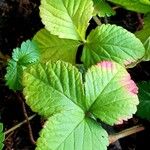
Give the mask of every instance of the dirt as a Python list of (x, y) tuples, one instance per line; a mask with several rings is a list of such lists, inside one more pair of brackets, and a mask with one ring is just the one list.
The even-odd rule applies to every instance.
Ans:
[[(39, 16), (39, 11), (38, 7), (40, 3), (39, 0), (1, 0), (0, 3), (0, 51), (7, 57), (11, 56), (11, 53), (13, 49), (21, 44), (23, 40), (31, 39), (37, 31), (43, 27), (41, 20)], [(24, 99), (19, 97), (20, 93), (15, 93), (12, 91), (5, 85), (4, 76), (6, 72), (6, 64), (0, 61), (0, 122), (4, 122), (4, 130), (6, 131), (25, 119), (23, 103), (24, 105)], [(114, 144), (110, 145), (108, 149), (111, 150), (146, 150), (150, 149), (149, 141), (150, 137), (150, 123), (135, 116), (135, 117), (122, 125), (114, 127), (113, 130), (117, 132), (140, 123), (142, 123), (148, 128), (140, 133), (132, 135), (118, 141)], [(5, 145), (4, 149), (9, 150), (33, 150), (35, 147), (30, 134), (28, 125), (24, 123), (24, 125), (10, 133), (6, 135)], [(110, 18), (106, 18), (102, 20), (103, 23), (108, 22), (112, 24), (116, 24), (121, 26), (132, 32), (134, 32), (142, 27), (140, 20), (142, 17), (139, 19), (139, 14), (124, 10), (125, 9), (118, 9), (116, 16)], [(138, 65), (134, 68), (128, 70), (131, 75), (133, 80), (137, 81), (148, 80), (150, 79), (150, 72), (149, 65), (150, 67), (150, 62), (143, 62)], [(38, 133), (42, 127), (44, 121), (38, 116), (30, 121), (34, 140), (38, 139)], [(27, 105), (25, 108), (29, 117), (34, 114)], [(95, 27), (94, 20), (91, 23), (91, 28)], [(147, 148), (143, 148), (143, 146), (147, 146)]]

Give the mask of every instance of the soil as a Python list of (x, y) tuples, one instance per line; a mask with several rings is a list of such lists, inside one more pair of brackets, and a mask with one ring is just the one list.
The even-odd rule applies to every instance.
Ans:
[[(37, 31), (43, 27), (43, 25), (39, 16), (39, 9), (38, 9), (40, 2), (39, 0), (0, 0), (0, 52), (4, 54), (6, 57), (11, 57), (11, 53), (13, 49), (18, 46), (24, 41), (32, 38)], [(24, 108), (24, 100), (22, 97), (21, 93), (16, 93), (8, 89), (8, 88), (5, 84), (4, 76), (6, 72), (6, 64), (0, 61), (0, 122), (3, 122), (4, 126), (4, 130), (6, 131), (14, 126), (19, 123), (26, 119), (26, 115), (30, 116), (34, 114), (26, 104)], [(126, 122), (122, 125), (113, 127), (113, 131), (117, 131), (117, 132), (140, 123), (144, 124), (146, 126), (146, 130), (136, 134), (124, 138), (109, 146), (108, 150), (146, 150), (150, 149), (150, 145), (149, 141), (150, 137), (150, 123), (135, 116), (135, 117)], [(6, 135), (5, 144), (4, 150), (32, 150), (35, 148), (28, 123), (21, 126), (21, 127)], [(139, 19), (139, 14), (132, 12), (119, 8), (117, 11), (117, 15), (113, 17), (103, 19), (102, 21), (103, 23), (108, 22), (111, 24), (116, 24), (121, 26), (132, 32), (134, 32), (142, 27), (141, 21), (142, 17), (141, 14)], [(144, 80), (150, 80), (150, 72), (149, 65), (150, 67), (150, 62), (144, 62), (139, 64), (134, 68), (128, 70), (133, 78), (136, 82)], [(43, 125), (43, 121), (38, 115), (30, 121), (33, 137), (35, 141), (38, 137), (38, 134)], [(95, 23), (92, 19), (90, 29), (95, 27)]]

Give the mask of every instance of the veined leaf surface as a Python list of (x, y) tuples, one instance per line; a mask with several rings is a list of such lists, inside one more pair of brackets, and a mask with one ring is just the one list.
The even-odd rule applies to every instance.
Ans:
[(85, 44), (82, 56), (82, 60), (85, 66), (90, 66), (104, 60), (111, 60), (116, 62), (127, 67), (131, 67), (135, 66), (144, 55), (145, 51), (144, 47), (140, 40), (139, 39), (135, 37), (135, 35), (129, 32), (121, 27), (115, 25), (111, 25), (107, 24), (108, 25), (102, 25), (91, 31), (91, 32), (87, 38), (87, 43)]
[(85, 39), (85, 34), (89, 23), (88, 23), (92, 16), (93, 10), (94, 9), (93, 6), (92, 0), (41, 0), (40, 13), (40, 15), (45, 26), (45, 28), (51, 32), (51, 34), (57, 35), (61, 38), (64, 38), (77, 40), (84, 41)]
[(56, 60), (54, 61), (61, 60), (65, 61), (75, 64), (75, 61), (77, 49), (80, 44), (78, 41), (71, 40), (67, 39), (62, 39), (57, 36), (50, 34), (46, 29), (42, 29), (34, 36), (33, 40), (37, 45), (39, 48), (41, 54), (41, 58), (40, 58), (42, 62), (46, 62), (50, 60)]

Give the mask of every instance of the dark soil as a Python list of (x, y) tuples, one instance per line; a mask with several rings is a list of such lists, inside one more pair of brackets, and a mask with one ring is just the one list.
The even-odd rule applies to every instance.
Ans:
[[(37, 31), (43, 27), (41, 20), (39, 16), (39, 11), (38, 7), (40, 3), (39, 0), (0, 0), (0, 51), (7, 57), (11, 56), (12, 49), (18, 46), (24, 41), (32, 38)], [(6, 72), (6, 64), (0, 61), (0, 122), (3, 122), (5, 131), (11, 128), (15, 125), (25, 120), (25, 114), (23, 105), (24, 103), (24, 99), (20, 97), (21, 93), (14, 93), (13, 91), (9, 90), (7, 86), (5, 86), (4, 76)], [(131, 127), (137, 124), (142, 123), (148, 128), (140, 133), (132, 135), (118, 141), (114, 144), (109, 146), (109, 150), (150, 150), (150, 123), (138, 118), (139, 117), (135, 117), (127, 122), (126, 121), (123, 125), (117, 126), (112, 130), (120, 131), (129, 127)], [(6, 135), (5, 145), (4, 149), (9, 150), (33, 150), (35, 147), (32, 141), (30, 132), (27, 124), (24, 125), (12, 132)], [(121, 26), (132, 32), (134, 32), (142, 27), (141, 21), (138, 14), (122, 9), (118, 9), (116, 17), (106, 18), (101, 21), (108, 22), (112, 24), (116, 24)], [(150, 62), (143, 62), (138, 65), (134, 68), (129, 70), (132, 77), (136, 82), (150, 79)], [(38, 137), (38, 133), (42, 127), (44, 121), (38, 116), (30, 121), (32, 129), (34, 139), (36, 140)], [(25, 105), (28, 116), (35, 114), (30, 110), (28, 106)], [(94, 28), (95, 26), (94, 20), (93, 22), (92, 20), (90, 28)]]

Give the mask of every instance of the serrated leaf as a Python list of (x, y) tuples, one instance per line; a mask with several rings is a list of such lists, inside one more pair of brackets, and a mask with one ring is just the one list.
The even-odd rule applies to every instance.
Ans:
[(7, 74), (5, 75), (6, 83), (9, 87), (9, 88), (14, 90), (18, 90), (22, 89), (21, 80), (21, 79), (23, 72), (23, 66), (22, 66), (18, 64), (17, 63), (17, 62), (12, 59), (8, 62), (7, 70)]
[(97, 63), (97, 62), (105, 60), (110, 60), (115, 61), (118, 63), (127, 67), (131, 67), (135, 66), (144, 55), (145, 51), (144, 47), (140, 40), (139, 39), (135, 37), (135, 35), (129, 32), (121, 27), (115, 25), (111, 25), (107, 24), (108, 25), (103, 25), (99, 27), (98, 27), (90, 33), (90, 34), (87, 38), (87, 43), (85, 44), (82, 56), (82, 60), (85, 65), (87, 67)]
[(107, 0), (114, 3), (120, 5), (129, 10), (138, 12), (142, 13), (146, 13), (150, 12), (150, 4), (149, 0)]
[(145, 54), (143, 58), (141, 59), (144, 61), (149, 61), (150, 59), (150, 14), (146, 14), (148, 15), (145, 15), (144, 20), (144, 25), (143, 29), (142, 29), (139, 31), (135, 33), (136, 37), (137, 37), (141, 40), (144, 45), (145, 49)]
[(25, 86), (24, 93), (26, 96), (27, 104), (31, 107), (33, 111), (37, 112), (41, 115), (45, 117), (49, 117), (50, 115), (64, 110), (69, 109), (74, 106), (74, 104), (79, 105), (84, 109), (85, 103), (83, 100), (83, 96), (84, 90), (82, 84), (82, 75), (78, 72), (77, 68), (74, 67), (70, 64), (59, 61), (55, 63), (51, 63), (51, 61), (47, 62), (49, 63), (44, 64), (40, 63), (36, 64), (25, 70), (24, 76), (23, 79), (23, 83)]
[(41, 61), (44, 62), (51, 60), (62, 60), (75, 64), (75, 61), (77, 49), (80, 44), (78, 41), (70, 40), (66, 39), (62, 39), (58, 38), (58, 36), (53, 35), (49, 33), (46, 29), (42, 29), (34, 36), (33, 40), (37, 45), (39, 48), (41, 55)]
[(139, 90), (139, 94), (138, 94), (140, 102), (140, 105), (139, 103), (138, 108), (137, 115), (145, 119), (146, 119), (150, 120), (150, 81), (145, 81), (143, 82), (142, 82), (138, 84)]
[(6, 82), (6, 83), (9, 87), (11, 89), (15, 91), (16, 90), (21, 90), (22, 88), (21, 81), (23, 70), (27, 66), (32, 63), (38, 60), (39, 58), (39, 53), (38, 49), (34, 43), (29, 40), (26, 41), (21, 44), (21, 48), (18, 48), (14, 49), (12, 55), (12, 59), (8, 61), (7, 72), (5, 76)]
[(2, 150), (4, 146), (3, 141), (4, 143), (5, 137), (5, 136), (3, 132), (3, 125), (4, 124), (0, 123), (0, 150)]
[(57, 35), (61, 38), (64, 38), (78, 40), (83, 41), (85, 40), (85, 36), (86, 30), (88, 26), (88, 23), (92, 16), (93, 10), (93, 5), (92, 0), (54, 0), (48, 0), (50, 1), (45, 0), (41, 0), (40, 13), (40, 15), (45, 26), (45, 28), (51, 32), (51, 34)]
[[(108, 145), (108, 140), (106, 132), (97, 124), (95, 120), (91, 120), (93, 115), (97, 118), (99, 118), (103, 121), (109, 124), (119, 123), (131, 117), (133, 113), (135, 113), (138, 102), (137, 92), (137, 88), (135, 84), (131, 79), (125, 68), (115, 63), (109, 61), (103, 62), (89, 69), (85, 76), (85, 81), (83, 81), (81, 72), (78, 71), (75, 67), (68, 63), (61, 61), (54, 62), (50, 61), (46, 63), (39, 63), (31, 66), (24, 71), (23, 81), (24, 87), (24, 93), (27, 103), (33, 111), (37, 112), (41, 115), (49, 119), (41, 132), (40, 137), (37, 142), (37, 149), (40, 149), (44, 147), (45, 150), (53, 149), (58, 150), (68, 150), (70, 147), (76, 150), (81, 149), (85, 150), (89, 147), (89, 150), (106, 150), (106, 146)], [(86, 139), (91, 139), (90, 142)], [(80, 137), (80, 140), (76, 140)]]
[(104, 0), (93, 0), (94, 4), (94, 15), (98, 14), (99, 17), (105, 17), (105, 16), (109, 17), (115, 15), (115, 12), (108, 3)]
[(42, 130), (40, 134), (40, 137), (37, 142), (37, 146), (36, 150), (44, 149), (45, 150), (69, 150), (67, 149), (74, 150), (107, 150), (108, 140), (108, 135), (105, 130), (94, 121), (92, 119), (84, 118), (86, 119), (80, 118), (72, 113), (68, 112), (64, 114), (58, 114), (49, 118), (45, 126)]
[(85, 84), (86, 98), (89, 110), (91, 112), (97, 117), (99, 118), (106, 123), (112, 125), (115, 123), (117, 123), (122, 120), (127, 120), (127, 119), (132, 117), (132, 116), (136, 111), (136, 105), (138, 104), (137, 89), (136, 85), (135, 84), (131, 79), (129, 74), (128, 73), (123, 67), (118, 64), (109, 62), (110, 61), (105, 61), (101, 63), (100, 63), (96, 66), (91, 68), (87, 73), (85, 77)]

